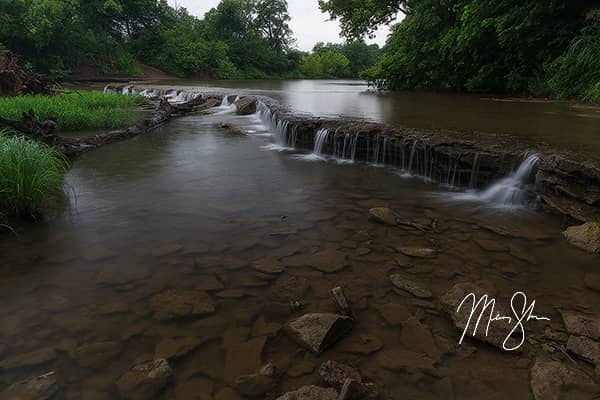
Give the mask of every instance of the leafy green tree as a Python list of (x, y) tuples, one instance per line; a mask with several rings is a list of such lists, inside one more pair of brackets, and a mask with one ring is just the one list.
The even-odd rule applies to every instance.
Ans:
[(255, 0), (254, 7), (255, 17), (253, 23), (256, 28), (268, 42), (271, 49), (277, 53), (281, 53), (287, 50), (292, 41), (292, 32), (288, 24), (291, 19), (288, 13), (288, 5), (286, 0)]

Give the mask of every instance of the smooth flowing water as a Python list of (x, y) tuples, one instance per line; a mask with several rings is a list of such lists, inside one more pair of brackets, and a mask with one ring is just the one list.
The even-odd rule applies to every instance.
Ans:
[[(321, 384), (317, 369), (322, 361), (334, 359), (359, 368), (365, 380), (377, 383), (384, 399), (530, 399), (529, 368), (536, 354), (543, 353), (546, 327), (558, 332), (564, 328), (558, 310), (597, 311), (599, 294), (583, 286), (585, 273), (598, 272), (598, 257), (573, 248), (562, 238), (563, 220), (530, 208), (502, 210), (487, 203), (453, 199), (444, 187), (401, 175), (401, 171), (373, 166), (302, 159), (281, 136), (282, 127), (270, 123), (265, 113), (244, 117), (232, 116), (226, 101), (213, 116), (187, 116), (170, 122), (153, 133), (96, 150), (76, 161), (68, 177), (71, 208), (41, 224), (23, 227), (18, 236), (0, 236), (0, 388), (28, 377), (55, 370), (60, 382), (59, 399), (115, 399), (119, 377), (136, 363), (156, 357), (169, 357), (175, 379), (156, 397), (162, 399), (235, 399), (235, 378), (256, 372), (264, 363), (273, 362), (282, 375), (263, 398), (270, 399), (306, 384)], [(506, 354), (495, 348), (470, 341), (458, 345), (459, 336), (448, 315), (438, 308), (439, 299), (455, 282), (491, 280), (502, 303), (520, 289), (536, 302), (536, 313), (550, 317), (552, 321), (526, 324), (527, 351)], [(299, 347), (280, 328), (305, 312), (335, 312), (329, 290), (342, 285), (358, 321), (352, 333), (319, 357)], [(437, 361), (432, 368), (390, 368), (389, 356), (399, 349), (426, 354)], [(433, 301), (421, 300), (393, 288), (388, 275), (399, 272), (433, 292)], [(406, 224), (391, 228), (371, 221), (368, 212), (373, 207), (391, 207)], [(400, 249), (410, 247), (435, 248), (436, 258), (408, 258)], [(249, 136), (236, 136), (218, 127), (226, 119), (252, 132)], [(189, 303), (197, 300), (214, 305), (214, 312), (195, 313)], [(526, 170), (506, 178), (518, 187)], [(326, 132), (316, 147), (326, 145)], [(413, 226), (436, 227), (423, 232)]]

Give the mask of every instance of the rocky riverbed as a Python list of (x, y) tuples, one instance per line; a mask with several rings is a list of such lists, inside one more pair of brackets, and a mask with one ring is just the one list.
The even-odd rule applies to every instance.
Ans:
[[(232, 134), (219, 126), (232, 115), (196, 115), (175, 120), (151, 134), (96, 150), (77, 159), (70, 178), (78, 194), (73, 211), (19, 236), (0, 239), (3, 258), (0, 268), (0, 398), (19, 399), (359, 399), (363, 398), (466, 399), (588, 399), (598, 395), (599, 289), (598, 255), (580, 248), (593, 248), (594, 226), (565, 233), (578, 248), (561, 237), (568, 225), (551, 215), (531, 210), (500, 213), (440, 200), (439, 186), (403, 179), (381, 168), (298, 161), (283, 153), (266, 151), (252, 116), (235, 117), (234, 123), (249, 134)], [(521, 289), (536, 303), (536, 314), (550, 319), (525, 323), (525, 342), (516, 352), (502, 349), (507, 327), (494, 325), (487, 337), (480, 333), (459, 343), (466, 322), (463, 314), (455, 312), (458, 303), (468, 292), (497, 298), (499, 311), (509, 306), (512, 294)]]

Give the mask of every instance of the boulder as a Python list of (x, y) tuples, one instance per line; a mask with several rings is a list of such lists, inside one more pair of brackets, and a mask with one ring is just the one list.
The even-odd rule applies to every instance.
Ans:
[(154, 296), (150, 301), (150, 307), (154, 314), (155, 318), (161, 321), (166, 321), (180, 318), (204, 316), (215, 313), (215, 307), (212, 303), (207, 293), (199, 291), (188, 291), (168, 290)]
[(144, 400), (153, 398), (173, 379), (173, 372), (167, 360), (163, 359), (158, 359), (140, 364), (133, 367), (122, 375), (117, 382), (117, 388), (120, 395), (126, 400)]
[(397, 226), (397, 221), (393, 211), (389, 208), (373, 208), (369, 210), (369, 215), (371, 219), (379, 223), (386, 225), (393, 226)]
[(338, 286), (332, 289), (331, 292), (335, 303), (338, 310), (341, 314), (349, 317), (354, 318), (354, 316), (346, 297), (342, 288)]
[(353, 328), (353, 320), (348, 317), (336, 314), (320, 313), (315, 313), (311, 314), (306, 314), (286, 325), (286, 330), (289, 335), (300, 344), (315, 354), (320, 354), (326, 349), (334, 344), (347, 334)]
[(390, 276), (391, 283), (397, 288), (405, 291), (409, 293), (418, 298), (424, 299), (428, 299), (434, 296), (432, 294), (428, 289), (422, 287), (414, 281), (407, 279), (401, 275), (397, 274), (394, 274)]
[(359, 382), (355, 380), (348, 378), (344, 383), (340, 391), (339, 400), (356, 400), (375, 399), (379, 397), (379, 391), (377, 385), (373, 383), (367, 383)]
[(564, 231), (563, 235), (567, 240), (570, 243), (574, 246), (591, 253), (600, 253), (600, 223), (596, 222), (589, 222), (582, 225), (571, 227)]
[(295, 391), (288, 392), (277, 398), (276, 400), (338, 400), (338, 392), (330, 387), (326, 389), (321, 387), (313, 386), (305, 386)]
[(0, 393), (0, 398), (8, 400), (48, 400), (56, 394), (59, 388), (57, 382), (55, 372), (51, 372), (37, 377), (33, 377), (23, 381), (11, 385)]
[(241, 97), (235, 104), (237, 108), (237, 115), (248, 115), (256, 113), (257, 109), (257, 100), (250, 97)]

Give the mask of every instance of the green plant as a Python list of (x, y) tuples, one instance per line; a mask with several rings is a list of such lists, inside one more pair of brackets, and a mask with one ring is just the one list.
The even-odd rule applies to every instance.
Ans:
[(62, 131), (70, 131), (90, 129), (114, 129), (129, 126), (135, 121), (136, 115), (130, 111), (132, 107), (143, 102), (143, 96), (126, 96), (118, 94), (105, 94), (94, 91), (76, 92), (66, 93), (55, 96), (31, 95), (0, 99), (0, 116), (11, 119), (19, 119), (24, 111), (33, 110), (39, 119), (51, 117), (57, 118), (58, 124), (58, 129)]
[(31, 218), (37, 218), (48, 201), (60, 199), (64, 194), (63, 190), (64, 176), (69, 168), (69, 164), (62, 154), (47, 145), (19, 136), (8, 136), (6, 131), (0, 131), (0, 138), (0, 197), (0, 210), (4, 215)]

